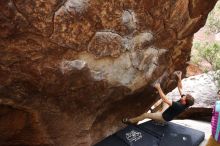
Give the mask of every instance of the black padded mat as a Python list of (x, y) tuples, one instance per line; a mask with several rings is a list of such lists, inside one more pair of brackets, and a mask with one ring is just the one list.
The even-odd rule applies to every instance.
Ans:
[(205, 134), (203, 132), (190, 128), (170, 122), (169, 122), (165, 125), (161, 125), (153, 121), (149, 121), (142, 124), (136, 126), (132, 125), (129, 125), (125, 128), (106, 138), (100, 142), (95, 145), (96, 146), (175, 146), (198, 146), (204, 139)]
[(162, 126), (153, 121), (149, 121), (139, 125), (137, 126), (146, 131), (152, 131), (159, 135), (163, 135), (165, 133), (177, 133), (182, 134), (189, 135), (191, 136), (192, 144), (193, 146), (197, 146), (203, 141), (205, 136), (204, 132), (190, 128), (177, 124), (170, 122), (169, 121), (166, 125)]
[(183, 134), (175, 133), (165, 133), (163, 137), (161, 139), (159, 146), (193, 146), (192, 143), (191, 137), (192, 136)]
[(96, 144), (95, 146), (127, 146), (129, 145), (122, 140), (116, 136), (114, 135), (112, 135), (106, 138), (102, 141)]
[(133, 125), (126, 127), (125, 129), (121, 130), (120, 131), (116, 133), (116, 136), (123, 140), (127, 145), (132, 146), (158, 146), (158, 145), (160, 141), (160, 139), (150, 134), (135, 126), (131, 126)]

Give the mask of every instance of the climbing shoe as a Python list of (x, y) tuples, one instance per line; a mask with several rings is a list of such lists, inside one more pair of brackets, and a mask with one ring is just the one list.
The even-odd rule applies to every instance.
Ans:
[(122, 123), (127, 125), (130, 124), (131, 124), (131, 123), (128, 118), (123, 118), (122, 121)]

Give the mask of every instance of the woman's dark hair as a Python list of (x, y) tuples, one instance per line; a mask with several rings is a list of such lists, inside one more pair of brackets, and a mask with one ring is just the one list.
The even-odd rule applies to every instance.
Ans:
[(187, 95), (183, 94), (180, 96), (183, 97)]
[(220, 95), (220, 90), (218, 90), (217, 93), (218, 94)]
[(186, 105), (188, 106), (192, 106), (194, 103), (194, 98), (189, 94), (187, 94), (186, 97)]

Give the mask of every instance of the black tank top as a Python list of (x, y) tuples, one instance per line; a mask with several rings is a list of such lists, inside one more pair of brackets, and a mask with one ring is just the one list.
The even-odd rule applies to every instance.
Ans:
[(173, 106), (171, 106), (165, 110), (162, 114), (162, 118), (163, 117), (165, 121), (170, 121), (180, 114), (181, 113), (187, 108), (187, 106), (180, 103), (179, 101), (175, 102), (173, 100), (172, 105)]

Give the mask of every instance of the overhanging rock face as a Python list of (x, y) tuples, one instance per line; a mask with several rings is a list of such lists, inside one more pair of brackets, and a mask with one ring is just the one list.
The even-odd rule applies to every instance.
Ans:
[(0, 145), (29, 145), (33, 146), (40, 145), (69, 146), (75, 145), (90, 146), (121, 127), (120, 119), (124, 116), (133, 116), (142, 112), (155, 101), (154, 91), (150, 85), (157, 80), (161, 81), (164, 89), (169, 90), (174, 87), (175, 83), (172, 77), (172, 71), (177, 70), (185, 71), (186, 63), (189, 59), (192, 39), (195, 32), (204, 25), (209, 11), (214, 7), (216, 0), (211, 1), (203, 0), (120, 0), (37, 0), (33, 1), (27, 0), (0, 0), (0, 107)]

